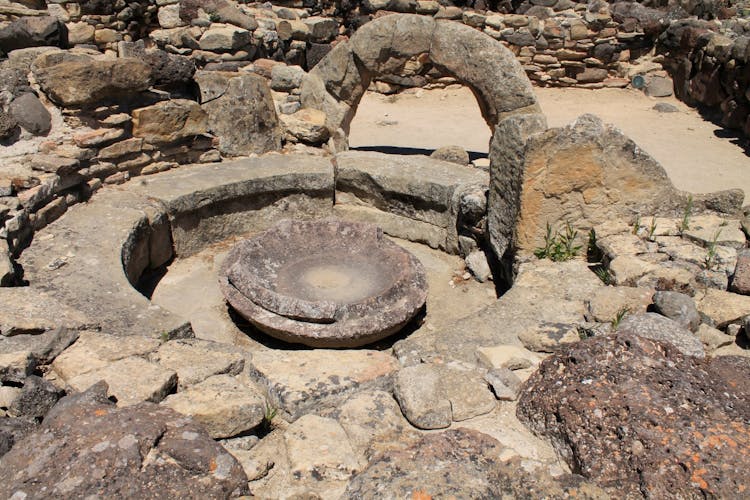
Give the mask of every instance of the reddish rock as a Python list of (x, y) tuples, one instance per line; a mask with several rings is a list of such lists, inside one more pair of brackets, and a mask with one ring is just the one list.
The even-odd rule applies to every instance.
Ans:
[(589, 339), (574, 345), (567, 351), (548, 358), (524, 386), (518, 408), (518, 416), (537, 434), (548, 437), (573, 470), (605, 487), (621, 489), (627, 495), (645, 495), (651, 498), (730, 498), (750, 488), (750, 387), (745, 382), (750, 374), (750, 359), (730, 356), (704, 359), (682, 356), (676, 348), (631, 334), (619, 334)]

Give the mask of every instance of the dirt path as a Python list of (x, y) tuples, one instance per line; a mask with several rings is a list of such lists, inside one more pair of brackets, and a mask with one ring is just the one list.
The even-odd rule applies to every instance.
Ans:
[[(639, 91), (616, 89), (589, 90), (583, 89), (535, 89), (550, 126), (562, 126), (584, 113), (592, 113), (615, 125), (662, 164), (676, 186), (680, 189), (695, 192), (707, 192), (738, 187), (744, 190), (747, 198), (745, 203), (750, 203), (750, 159), (735, 139), (719, 137), (723, 130), (704, 119), (694, 110), (673, 98), (651, 99)], [(458, 87), (431, 91), (424, 90), (393, 96), (368, 93), (364, 96), (351, 127), (350, 142), (353, 147), (386, 146), (431, 150), (444, 145), (457, 144), (473, 152), (487, 154), (490, 131), (481, 117), (476, 101), (468, 88)], [(666, 102), (678, 108), (678, 113), (659, 113), (652, 108), (656, 102)]]

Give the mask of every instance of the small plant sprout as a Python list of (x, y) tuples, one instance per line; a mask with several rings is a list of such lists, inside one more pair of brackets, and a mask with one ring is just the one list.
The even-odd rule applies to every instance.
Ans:
[(552, 247), (557, 236), (556, 232), (553, 236), (551, 225), (547, 221), (546, 228), (546, 233), (544, 238), (545, 246), (534, 249), (534, 255), (539, 259), (543, 259), (549, 257)]
[(629, 313), (629, 309), (627, 308), (621, 308), (617, 313), (615, 317), (611, 322), (611, 323), (613, 330), (616, 330), (625, 316)]
[(593, 271), (600, 280), (606, 285), (612, 284), (612, 279), (611, 275), (609, 271), (606, 267), (602, 266), (598, 266), (594, 268), (593, 267)]
[(707, 245), (707, 254), (704, 261), (705, 267), (707, 270), (711, 270), (716, 263), (716, 250), (717, 242), (721, 233), (722, 229), (718, 229), (714, 234), (711, 240)]
[(589, 230), (587, 248), (587, 257), (589, 262), (600, 262), (603, 256), (597, 244), (597, 237), (596, 232), (594, 228)]
[(166, 343), (167, 342), (170, 340), (169, 332), (165, 331), (162, 331), (160, 334), (160, 340), (162, 343)]
[(266, 403), (266, 407), (263, 418), (260, 424), (261, 431), (264, 435), (269, 433), (273, 430), (274, 426), (273, 421), (277, 414), (277, 408), (273, 407)]
[(558, 262), (569, 260), (577, 256), (583, 245), (576, 245), (576, 239), (578, 232), (571, 227), (569, 223), (566, 223), (565, 232), (561, 234), (559, 231), (553, 231), (549, 223), (546, 224), (545, 245), (534, 250), (534, 255), (540, 259), (548, 258), (553, 261)]
[(632, 228), (632, 234), (637, 235), (638, 235), (641, 229), (642, 228), (640, 215), (636, 215)]
[(656, 219), (655, 217), (652, 217), (651, 222), (648, 229), (648, 239), (652, 241), (654, 240), (654, 238), (655, 232), (657, 228)]
[(690, 229), (690, 219), (692, 214), (693, 204), (693, 199), (692, 194), (688, 196), (687, 204), (684, 210), (681, 222), (679, 228), (680, 234)]

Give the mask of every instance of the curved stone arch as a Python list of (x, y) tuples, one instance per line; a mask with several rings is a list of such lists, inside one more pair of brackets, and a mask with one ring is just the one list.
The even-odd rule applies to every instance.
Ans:
[(382, 75), (398, 73), (410, 58), (426, 54), (432, 64), (470, 87), (476, 98), (483, 116), (494, 135), (496, 126), (506, 117), (522, 114), (541, 114), (532, 86), (522, 67), (510, 50), (493, 38), (470, 27), (453, 21), (437, 21), (432, 17), (409, 14), (392, 14), (367, 23), (354, 33), (349, 41), (340, 43), (307, 74), (301, 85), (301, 100), (304, 107), (318, 109), (326, 113), (326, 125), (334, 139), (334, 146), (336, 150), (347, 149), (349, 126), (362, 96), (373, 78)]

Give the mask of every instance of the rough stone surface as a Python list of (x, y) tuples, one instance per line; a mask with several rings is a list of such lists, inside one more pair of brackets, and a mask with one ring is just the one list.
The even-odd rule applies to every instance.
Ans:
[(18, 125), (35, 135), (47, 135), (51, 129), (51, 116), (49, 112), (35, 95), (31, 93), (26, 93), (12, 100), (10, 107), (10, 112)]
[(460, 421), (488, 413), (494, 409), (495, 401), (480, 373), (457, 370), (440, 365), (421, 364), (403, 368), (397, 375), (394, 382), (394, 394), (406, 418), (416, 427), (424, 429), (436, 429), (448, 427), (452, 421)]
[(708, 288), (700, 292), (696, 293), (695, 300), (699, 312), (709, 317), (714, 323), (717, 328), (723, 328), (732, 323), (739, 323), (742, 318), (750, 314), (750, 297), (711, 288)]
[(553, 322), (541, 322), (519, 333), (518, 337), (522, 344), (530, 351), (551, 353), (559, 351), (568, 345), (580, 341), (580, 336), (578, 330), (578, 325), (569, 323)]
[(573, 469), (604, 487), (616, 487), (621, 495), (689, 498), (732, 496), (748, 487), (747, 467), (750, 448), (750, 433), (747, 422), (750, 410), (746, 385), (736, 383), (737, 378), (746, 376), (750, 367), (746, 358), (724, 357), (705, 359), (682, 355), (674, 347), (634, 335), (620, 333), (582, 341), (567, 351), (547, 359), (525, 385), (518, 406), (518, 415), (535, 433), (547, 437)]
[(174, 390), (177, 384), (177, 375), (174, 371), (163, 368), (158, 365), (149, 362), (137, 356), (129, 356), (99, 368), (91, 370), (65, 380), (76, 391), (84, 391), (100, 381), (105, 381), (109, 387), (109, 394), (115, 398), (119, 406), (129, 406), (146, 401), (158, 403)]
[(664, 291), (658, 291), (653, 296), (655, 311), (675, 321), (682, 326), (696, 333), (701, 321), (700, 315), (697, 311), (694, 300), (689, 296), (678, 292)]
[(35, 17), (30, 16), (26, 17), (22, 17), (4, 26), (0, 31), (0, 51), (6, 53), (14, 50), (32, 47), (59, 45), (61, 40), (61, 33), (60, 24), (56, 18), (51, 16), (45, 16)]
[[(264, 350), (253, 353), (253, 369), (251, 376), (268, 390), (272, 406), (286, 412), (293, 418), (297, 418), (307, 412), (310, 408), (335, 402), (357, 390), (390, 388), (392, 375), (398, 370), (398, 362), (387, 353), (369, 350), (332, 350), (317, 349), (313, 350), (278, 351)], [(294, 366), (296, 370), (289, 370), (288, 366)]]
[(731, 283), (731, 291), (745, 295), (750, 295), (750, 251), (741, 251), (738, 255), (736, 265)]
[(209, 118), (209, 130), (219, 138), (219, 150), (224, 154), (230, 156), (239, 156), (254, 153), (260, 154), (280, 149), (281, 134), (272, 97), (265, 79), (256, 75), (246, 74), (228, 79), (226, 91), (219, 97), (203, 104), (203, 108), (207, 111)]
[(89, 318), (83, 313), (65, 305), (50, 295), (30, 287), (17, 287), (13, 288), (0, 288), (0, 301), (3, 305), (0, 309), (0, 335), (7, 337), (24, 334), (39, 334), (60, 327), (64, 327), (76, 330), (81, 330), (96, 326), (97, 322)]
[(8, 408), (8, 415), (12, 417), (24, 417), (24, 418), (41, 420), (65, 393), (49, 382), (35, 375), (30, 375), (24, 382), (24, 384), (19, 393)]
[(488, 199), (488, 211), (487, 222), (490, 244), (497, 257), (502, 258), (508, 250), (513, 250), (515, 245), (515, 226), (519, 216), (520, 205), (519, 201), (524, 187), (524, 181), (526, 146), (530, 137), (547, 129), (546, 117), (540, 113), (532, 113), (507, 117), (501, 121), (494, 130), (490, 146), (490, 187)]
[(229, 375), (215, 375), (187, 389), (167, 397), (162, 404), (182, 414), (191, 416), (196, 421), (205, 427), (210, 436), (215, 439), (231, 437), (252, 429), (261, 423), (264, 417), (266, 409), (265, 399), (256, 389), (244, 382)]
[(416, 442), (406, 443), (398, 449), (388, 450), (375, 456), (362, 471), (351, 480), (343, 497), (349, 499), (408, 498), (564, 498), (571, 497), (589, 499), (607, 497), (604, 491), (582, 480), (580, 476), (568, 475), (554, 479), (540, 470), (533, 474), (526, 473), (516, 459), (506, 462), (497, 459), (505, 449), (497, 440), (478, 431), (460, 428), (426, 435)]
[(125, 409), (115, 408), (106, 398), (106, 385), (100, 383), (86, 393), (70, 396), (60, 401), (47, 416), (41, 428), (22, 440), (0, 459), (0, 497), (44, 498), (50, 495), (84, 497), (92, 495), (114, 497), (132, 496), (145, 497), (179, 497), (228, 498), (248, 493), (246, 476), (235, 459), (193, 422), (169, 409), (146, 403)]
[(138, 336), (119, 337), (96, 332), (82, 332), (77, 341), (56, 358), (52, 366), (53, 370), (64, 379), (72, 378), (96, 369), (102, 368), (116, 361), (133, 356), (145, 356), (159, 347), (159, 340)]
[(462, 146), (444, 146), (437, 149), (430, 154), (430, 157), (443, 161), (454, 163), (465, 166), (469, 164), (470, 160), (468, 152)]
[(288, 138), (310, 144), (320, 144), (326, 141), (329, 137), (329, 132), (325, 125), (326, 116), (323, 112), (315, 109), (302, 108), (290, 114), (281, 114), (280, 119)]
[(617, 327), (617, 332), (638, 335), (653, 340), (670, 343), (685, 356), (693, 356), (701, 358), (705, 356), (705, 351), (701, 342), (690, 330), (673, 320), (655, 313), (647, 313), (643, 314), (626, 314)]
[(164, 367), (176, 371), (178, 378), (178, 386), (180, 390), (203, 381), (209, 377), (222, 374), (237, 375), (243, 370), (247, 357), (238, 349), (228, 345), (199, 339), (179, 339), (165, 343), (149, 356), (151, 360)]
[[(393, 236), (411, 239), (408, 230), (415, 231), (426, 224), (428, 229), (441, 233), (440, 247), (452, 253), (458, 253), (457, 221), (462, 194), (479, 190), (484, 193), (487, 183), (487, 174), (479, 170), (421, 156), (398, 157), (374, 152), (350, 151), (336, 155), (337, 170), (336, 185), (338, 206), (368, 206), (407, 219), (408, 225), (402, 233), (399, 226), (384, 225), (384, 231)], [(423, 236), (418, 241), (430, 241), (430, 236)]]
[(133, 136), (142, 138), (147, 142), (156, 144), (165, 143), (170, 143), (206, 133), (208, 129), (208, 115), (196, 102), (184, 99), (175, 99), (161, 102), (151, 106), (134, 110), (132, 114), (133, 118)]
[(105, 333), (121, 335), (151, 335), (156, 339), (165, 334), (170, 338), (192, 336), (189, 324), (163, 309), (153, 305), (131, 285), (149, 265), (149, 220), (154, 220), (161, 211), (153, 202), (126, 192), (113, 191), (104, 196), (96, 197), (87, 203), (77, 205), (44, 229), (45, 238), (35, 238), (34, 244), (26, 249), (19, 260), (32, 289), (42, 291), (56, 300), (93, 318)]
[(34, 431), (36, 426), (32, 421), (20, 418), (16, 418), (0, 417), (0, 457), (6, 454), (13, 447), (15, 443), (20, 441), (27, 435)]
[(64, 61), (58, 64), (40, 68), (35, 71), (35, 76), (45, 94), (55, 103), (67, 107), (76, 107), (94, 104), (117, 98), (126, 98), (147, 89), (151, 83), (151, 69), (145, 62), (131, 58), (113, 59), (97, 59)]
[[(676, 211), (687, 202), (671, 183), (662, 167), (618, 130), (592, 115), (584, 115), (566, 127), (551, 130), (533, 137), (526, 146), (521, 177), (514, 182), (521, 182), (520, 205), (516, 228), (517, 248), (529, 251), (543, 245), (547, 225), (570, 223), (583, 239), (590, 228), (612, 219), (629, 218), (636, 213), (656, 213)], [(515, 175), (510, 170), (497, 175)]]
[(541, 323), (564, 323), (576, 326), (584, 321), (585, 303), (598, 293), (604, 286), (583, 260), (576, 260), (558, 263), (544, 259), (527, 262), (521, 265), (513, 287), (492, 304), (479, 311), (426, 335), (416, 335), (394, 344), (394, 352), (403, 364), (411, 364), (433, 360), (445, 363), (453, 361), (471, 365), (477, 365), (477, 349), (505, 344), (521, 346), (519, 335), (526, 331), (539, 328)]
[(214, 242), (238, 235), (264, 231), (281, 220), (292, 218), (310, 219), (330, 216), (334, 186), (334, 172), (330, 159), (304, 155), (278, 155), (274, 154), (211, 165), (199, 165), (184, 167), (152, 176), (142, 186), (132, 182), (128, 187), (144, 198), (157, 199), (169, 212), (175, 254), (181, 256), (192, 255)]
[(626, 287), (606, 287), (599, 291), (588, 303), (587, 319), (591, 321), (602, 322), (612, 322), (624, 311), (631, 314), (645, 313), (652, 300), (654, 293), (653, 289)]
[(319, 480), (346, 480), (362, 468), (361, 458), (355, 452), (350, 444), (344, 429), (337, 421), (312, 414), (308, 414), (295, 421), (285, 432), (284, 438), (290, 462), (290, 471), (293, 476), (315, 478)]

